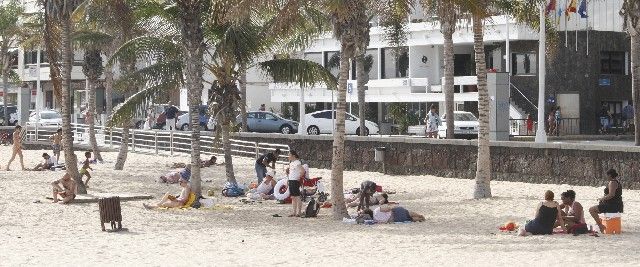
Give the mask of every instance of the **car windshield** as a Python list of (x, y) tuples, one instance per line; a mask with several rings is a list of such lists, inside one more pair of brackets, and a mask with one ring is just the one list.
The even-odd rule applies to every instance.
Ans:
[(471, 113), (458, 113), (454, 115), (455, 117), (455, 121), (477, 121), (477, 118)]
[(48, 112), (44, 113), (41, 113), (41, 119), (56, 119), (61, 118), (61, 115), (57, 113), (53, 112)]

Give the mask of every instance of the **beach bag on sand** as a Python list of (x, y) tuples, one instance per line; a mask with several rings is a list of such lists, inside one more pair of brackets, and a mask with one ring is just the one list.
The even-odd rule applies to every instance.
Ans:
[(236, 197), (244, 195), (244, 190), (240, 188), (237, 184), (238, 183), (233, 183), (227, 182), (225, 185), (225, 186), (222, 191), (222, 195), (226, 197)]
[(305, 217), (316, 217), (319, 212), (320, 208), (320, 204), (313, 199), (312, 197), (308, 204), (305, 211)]

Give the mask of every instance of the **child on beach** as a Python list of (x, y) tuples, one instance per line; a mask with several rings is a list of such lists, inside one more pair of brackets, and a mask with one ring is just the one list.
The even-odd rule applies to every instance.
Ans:
[(44, 153), (42, 154), (43, 160), (44, 161), (35, 166), (33, 170), (36, 171), (40, 171), (49, 170), (54, 166), (53, 159), (46, 153)]
[(24, 166), (23, 160), (22, 145), (22, 138), (21, 134), (22, 132), (22, 128), (20, 125), (16, 125), (12, 136), (13, 138), (13, 151), (12, 156), (7, 165), (6, 170), (6, 171), (10, 171), (10, 166), (13, 161), (14, 160), (16, 155), (18, 155), (20, 159), (20, 161), (21, 167), (23, 171), (26, 170)]
[(75, 181), (72, 179), (70, 174), (66, 173), (62, 178), (51, 183), (53, 190), (53, 203), (58, 203), (58, 196), (62, 197), (62, 204), (67, 204), (74, 200), (77, 194)]
[(91, 178), (91, 176), (88, 170), (94, 170), (90, 167), (91, 159), (91, 153), (92, 152), (88, 151), (84, 153), (86, 158), (81, 169), (80, 169), (79, 173), (81, 176), (86, 176), (87, 178), (86, 183), (85, 181), (85, 186), (88, 187), (88, 183)]
[[(62, 130), (60, 127), (56, 132), (56, 133), (49, 137), (51, 138), (48, 139), (52, 140), (53, 143), (52, 144), (53, 155), (56, 159), (60, 159), (60, 155), (62, 136)], [(58, 162), (53, 162), (56, 163)]]

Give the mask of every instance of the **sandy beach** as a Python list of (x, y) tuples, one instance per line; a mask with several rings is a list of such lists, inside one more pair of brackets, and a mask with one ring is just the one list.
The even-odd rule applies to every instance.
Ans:
[[(563, 234), (548, 236), (522, 237), (498, 231), (497, 227), (510, 220), (522, 222), (533, 217), (534, 208), (546, 189), (554, 190), (558, 199), (561, 192), (571, 188), (577, 192), (578, 199), (586, 208), (595, 204), (603, 188), (499, 182), (492, 182), (494, 198), (485, 200), (471, 200), (473, 181), (425, 176), (393, 176), (363, 172), (345, 172), (345, 188), (357, 187), (364, 179), (374, 180), (386, 190), (397, 191), (389, 197), (411, 210), (424, 214), (428, 219), (422, 223), (378, 225), (351, 225), (331, 219), (330, 210), (323, 208), (318, 218), (286, 218), (291, 206), (268, 201), (252, 204), (242, 204), (239, 198), (222, 198), (217, 189), (215, 203), (229, 207), (210, 210), (145, 210), (141, 201), (122, 202), (123, 227), (129, 228), (127, 232), (109, 233), (101, 231), (97, 204), (54, 205), (44, 198), (50, 195), (50, 182), (61, 177), (63, 172), (0, 171), (0, 244), (0, 266), (192, 266), (196, 265), (209, 266), (355, 266), (376, 265), (399, 266), (424, 266), (435, 264), (450, 266), (545, 266), (550, 265), (597, 266), (637, 266), (640, 262), (640, 254), (637, 247), (640, 242), (640, 191), (624, 190), (625, 213), (623, 217), (623, 235), (575, 236)], [(113, 171), (116, 153), (103, 153), (106, 163), (93, 166), (90, 192), (124, 192), (150, 194), (157, 198), (166, 192), (179, 193), (178, 186), (155, 183), (156, 178), (167, 171), (172, 162), (189, 162), (186, 156), (165, 157), (130, 153), (124, 171)], [(222, 188), (225, 179), (223, 166), (203, 169), (203, 192), (212, 188)], [(237, 158), (234, 162), (238, 182), (247, 184), (254, 180), (253, 160)], [(41, 158), (42, 151), (25, 151), (25, 165), (32, 168)], [(330, 170), (311, 169), (311, 176), (323, 176), (328, 189)], [(1, 168), (6, 168), (10, 147), (1, 146)], [(19, 170), (19, 163), (14, 161), (12, 169)], [(275, 213), (286, 217), (272, 217)], [(589, 216), (586, 222), (594, 224)]]

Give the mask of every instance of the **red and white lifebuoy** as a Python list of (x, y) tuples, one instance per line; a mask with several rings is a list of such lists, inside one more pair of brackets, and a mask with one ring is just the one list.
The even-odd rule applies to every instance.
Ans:
[(285, 179), (280, 179), (276, 184), (274, 188), (274, 197), (278, 200), (283, 200), (287, 199), (290, 195), (289, 189), (287, 184), (289, 180)]

